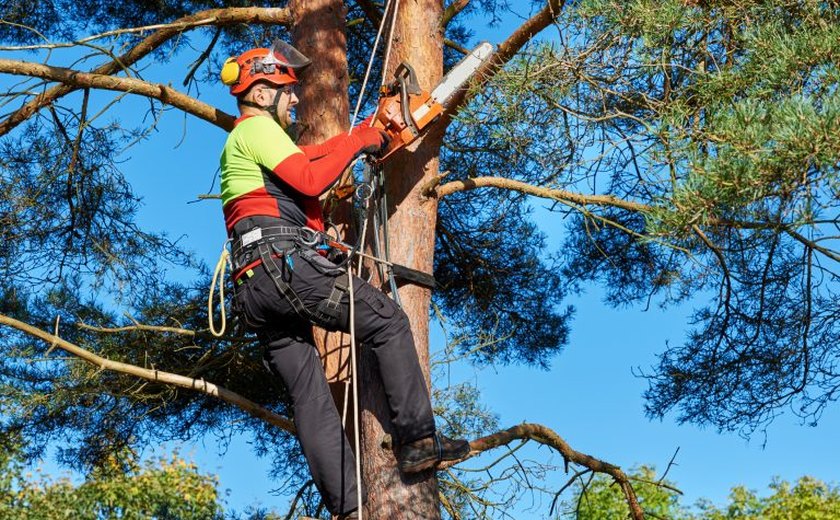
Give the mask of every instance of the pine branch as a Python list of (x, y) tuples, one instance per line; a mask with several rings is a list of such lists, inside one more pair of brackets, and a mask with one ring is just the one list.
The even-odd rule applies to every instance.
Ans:
[(56, 333), (52, 334), (0, 313), (0, 325), (5, 325), (16, 329), (49, 344), (51, 349), (59, 348), (101, 369), (130, 375), (153, 382), (166, 384), (199, 392), (219, 399), (237, 407), (254, 417), (291, 433), (296, 433), (292, 421), (269, 410), (238, 394), (227, 389), (201, 379), (196, 379), (158, 370), (146, 369), (138, 366), (106, 359), (85, 349), (60, 338)]
[[(119, 77), (96, 73), (88, 73), (66, 68), (54, 67), (35, 63), (13, 60), (0, 59), (0, 73), (42, 78), (62, 83), (50, 91), (57, 89), (69, 92), (78, 88), (93, 88), (131, 93), (155, 99), (177, 108), (229, 131), (233, 128), (234, 117), (214, 107), (180, 92), (166, 85), (151, 83), (134, 78)], [(1, 124), (1, 128), (16, 116), (17, 111)]]
[[(186, 30), (209, 25), (218, 26), (232, 25), (240, 23), (283, 24), (291, 23), (290, 10), (283, 8), (260, 8), (251, 7), (245, 8), (210, 9), (184, 17), (162, 27), (136, 45), (123, 55), (94, 69), (90, 74), (103, 75), (111, 75), (129, 67), (171, 39)], [(71, 83), (56, 86), (40, 94), (0, 122), (0, 135), (4, 135), (29, 118), (39, 110), (53, 103), (58, 99), (77, 89), (79, 85)]]
[(440, 181), (440, 177), (435, 177), (426, 183), (421, 189), (421, 193), (427, 196), (443, 197), (457, 192), (486, 187), (492, 187), (513, 190), (540, 197), (582, 205), (609, 206), (636, 212), (648, 213), (654, 210), (653, 206), (643, 204), (622, 199), (609, 195), (589, 195), (558, 189), (545, 188), (506, 178), (498, 177), (478, 177), (450, 182), (437, 186)]
[[(550, 428), (539, 424), (525, 423), (506, 429), (470, 442), (470, 453), (463, 461), (491, 449), (506, 445), (515, 440), (531, 440), (556, 449), (563, 457), (567, 464), (571, 463), (585, 467), (594, 472), (609, 475), (622, 490), (634, 520), (643, 520), (645, 516), (639, 503), (629, 477), (619, 467), (573, 449), (566, 441)], [(441, 465), (448, 468), (461, 461), (455, 461)]]
[[(498, 46), (496, 51), (487, 63), (478, 70), (471, 82), (474, 87), (476, 83), (485, 83), (490, 79), (528, 43), (540, 32), (556, 20), (565, 4), (565, 0), (549, 0), (544, 8), (527, 20), (518, 28), (503, 42)], [(467, 103), (472, 98), (471, 89), (467, 87), (455, 94), (451, 100), (446, 112), (449, 119), (438, 126), (445, 127), (451, 122), (451, 115), (457, 112), (459, 108)]]
[[(542, 187), (503, 177), (477, 177), (440, 184), (443, 178), (449, 171), (429, 179), (421, 189), (422, 195), (432, 197), (443, 197), (455, 193), (480, 188), (491, 187), (512, 190), (539, 197), (582, 206), (593, 206), (612, 207), (634, 212), (651, 213), (662, 208), (623, 199), (610, 195), (589, 195), (565, 190)], [(817, 225), (817, 221), (788, 223), (732, 220), (707, 216), (703, 223), (703, 227), (763, 230), (772, 230), (785, 233), (802, 244), (836, 262), (840, 262), (840, 254), (833, 250), (820, 245), (795, 231), (796, 227)], [(723, 262), (720, 252), (705, 236), (699, 236), (705, 246)], [(691, 222), (690, 230), (695, 233), (702, 232), (699, 225)], [(722, 268), (726, 271), (726, 265), (721, 263)]]
[(442, 28), (446, 28), (451, 21), (464, 9), (468, 6), (471, 0), (456, 0), (446, 8), (442, 16), (441, 25)]

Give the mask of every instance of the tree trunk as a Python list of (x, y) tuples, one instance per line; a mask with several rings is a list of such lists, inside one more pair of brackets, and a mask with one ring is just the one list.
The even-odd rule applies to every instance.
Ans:
[[(440, 518), (437, 481), (432, 471), (408, 478), (397, 470), (393, 449), (382, 449), (386, 431), (390, 431), (389, 413), (373, 355), (364, 351), (361, 356), (362, 446), (365, 481), (368, 498), (365, 517), (371, 520), (418, 519), (428, 520)], [(389, 206), (392, 261), (426, 272), (432, 272), (437, 208), (437, 201), (422, 198), (418, 190), (424, 179), (438, 173), (439, 138), (434, 141), (425, 139), (413, 152), (396, 155), (387, 163), (385, 175)], [(388, 74), (392, 74), (397, 65), (404, 60), (415, 68), (421, 87), (431, 89), (442, 77), (442, 32), (439, 25), (443, 9), (442, 0), (402, 0), (397, 18)], [(419, 357), (428, 383), (429, 377), (429, 310), (431, 293), (428, 289), (413, 285), (405, 285), (399, 289), (402, 306), (410, 319)]]
[[(346, 24), (346, 11), (343, 0), (295, 0), (290, 3), (293, 19), (293, 45), (312, 60), (312, 64), (301, 72), (299, 79), (306, 85), (300, 92), (301, 100), (295, 112), (299, 128), (299, 144), (319, 143), (349, 129), (348, 71), (345, 28)], [(337, 403), (342, 403), (349, 365), (349, 343), (339, 334), (329, 334), (321, 329), (315, 328), (315, 336), (327, 377)], [(346, 201), (336, 209), (334, 217), (344, 233), (350, 218), (350, 206)]]
[(300, 78), (305, 84), (301, 101), (296, 110), (296, 117), (303, 127), (300, 137), (301, 145), (321, 142), (348, 129), (349, 123), (348, 77), (345, 26), (346, 11), (343, 0), (295, 0), (290, 3), (293, 20), (293, 45), (311, 60), (312, 64), (301, 72)]
[[(360, 348), (360, 377), (363, 480), (367, 494), (364, 517), (371, 520), (431, 520), (440, 519), (437, 482), (432, 472), (410, 477), (399, 474), (393, 448), (387, 441), (391, 430), (389, 411), (373, 354)], [(302, 74), (306, 84), (296, 118), (303, 124), (302, 143), (321, 141), (347, 129), (349, 110), (347, 91), (346, 43), (344, 29), (346, 11), (341, 0), (293, 0), (290, 5), (294, 19), (293, 41), (297, 48), (313, 60), (313, 64)], [(432, 272), (437, 204), (435, 200), (424, 200), (419, 193), (419, 185), (438, 171), (439, 137), (422, 141), (415, 151), (394, 156), (385, 170), (389, 204), (392, 261), (427, 272)], [(439, 24), (443, 8), (443, 0), (401, 0), (388, 70), (390, 74), (404, 60), (414, 66), (422, 88), (431, 89), (442, 76), (442, 34)], [(399, 290), (402, 304), (410, 320), (420, 360), (428, 382), (429, 358), (428, 342), (430, 290), (407, 284)], [(341, 389), (347, 360), (347, 351), (338, 347), (340, 343), (332, 339), (324, 345), (325, 365), (330, 382)], [(340, 217), (345, 219), (350, 212), (341, 212)]]
[[(300, 92), (300, 102), (296, 109), (296, 120), (298, 124), (298, 144), (319, 143), (349, 129), (349, 82), (345, 28), (346, 24), (346, 9), (343, 0), (292, 0), (289, 5), (293, 19), (292, 38), (294, 46), (311, 60), (312, 64), (301, 72), (299, 78), (305, 86)], [(339, 333), (333, 334), (314, 326), (315, 339), (334, 401), (341, 414), (348, 388), (350, 357), (349, 337)], [(341, 233), (345, 235), (350, 229), (349, 225), (351, 214), (350, 201), (344, 201), (336, 207), (332, 216)], [(352, 422), (348, 419), (346, 432), (351, 442), (355, 434)], [(353, 417), (352, 400), (348, 400), (347, 418)], [(345, 236), (349, 242), (353, 237)]]

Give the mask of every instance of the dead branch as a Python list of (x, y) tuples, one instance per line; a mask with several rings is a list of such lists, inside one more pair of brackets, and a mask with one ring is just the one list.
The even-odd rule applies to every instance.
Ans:
[[(290, 420), (272, 412), (236, 393), (202, 379), (195, 379), (175, 374), (110, 360), (60, 338), (57, 330), (52, 334), (0, 313), (0, 325), (6, 325), (48, 343), (51, 348), (59, 348), (101, 369), (130, 375), (149, 381), (167, 384), (200, 392), (220, 399), (241, 409), (247, 413), (291, 433), (295, 432), (294, 426)], [(552, 430), (542, 425), (525, 423), (470, 442), (471, 450), (467, 458), (473, 457), (485, 451), (505, 445), (515, 440), (532, 440), (557, 450), (567, 463), (572, 463), (585, 467), (594, 472), (606, 474), (612, 477), (623, 491), (634, 520), (642, 520), (644, 515), (639, 505), (630, 480), (619, 467), (573, 449), (568, 443)], [(455, 461), (442, 466), (449, 467), (461, 461)]]
[(159, 326), (140, 324), (135, 322), (135, 325), (116, 327), (98, 327), (81, 322), (76, 325), (81, 329), (97, 332), (108, 333), (135, 332), (140, 331), (147, 332), (168, 333), (190, 337), (194, 337), (198, 335), (196, 331), (177, 327)]
[(444, 45), (456, 51), (465, 56), (470, 54), (471, 50), (456, 42), (448, 38), (444, 38)]
[(217, 28), (211, 41), (202, 53), (193, 64), (182, 83), (183, 86), (188, 87), (190, 82), (200, 67), (210, 56), (222, 32), (221, 28)]
[[(55, 67), (23, 61), (0, 59), (0, 72), (9, 74), (41, 78), (62, 83), (57, 89), (94, 88), (131, 93), (158, 100), (211, 123), (227, 131), (233, 128), (234, 117), (194, 98), (165, 85), (151, 83), (133, 78), (119, 77), (95, 73), (88, 73), (65, 68)], [(15, 116), (16, 111), (7, 120), (0, 124), (0, 128)]]
[[(210, 9), (178, 19), (151, 34), (121, 56), (92, 70), (91, 74), (102, 75), (110, 75), (127, 68), (162, 45), (168, 40), (186, 30), (209, 25), (222, 26), (243, 23), (284, 24), (291, 23), (291, 14), (287, 8), (263, 8), (249, 7), (244, 8)], [(58, 85), (40, 94), (0, 122), (0, 135), (4, 135), (38, 111), (80, 87), (72, 83)]]
[(227, 389), (201, 379), (196, 379), (158, 370), (142, 368), (138, 366), (106, 359), (83, 348), (64, 340), (55, 334), (51, 334), (42, 330), (5, 315), (0, 314), (0, 325), (6, 325), (46, 342), (53, 348), (59, 348), (101, 369), (130, 375), (153, 382), (162, 383), (199, 392), (222, 400), (239, 408), (252, 416), (282, 429), (290, 433), (296, 433), (292, 421), (269, 410), (238, 394)]
[(629, 477), (630, 480), (666, 489), (674, 493), (680, 495), (684, 495), (683, 491), (676, 487), (666, 483), (661, 479), (654, 481), (637, 477)]
[(788, 228), (783, 229), (787, 234), (807, 247), (808, 249), (817, 251), (822, 254), (835, 261), (840, 263), (840, 254), (832, 250), (819, 245), (814, 241), (808, 239), (802, 235)]
[[(162, 29), (180, 28), (183, 30), (215, 23), (215, 18), (211, 16), (207, 18), (188, 21), (188, 22), (177, 21), (169, 23), (156, 24), (136, 27), (115, 29), (92, 35), (74, 41), (64, 42), (50, 42), (38, 44), (10, 46), (0, 46), (0, 51), (42, 50), (53, 49), (68, 48), (85, 45), (95, 40), (117, 36), (136, 33), (146, 33)], [(2, 23), (26, 29), (36, 34), (43, 39), (48, 40), (45, 36), (32, 27), (25, 26), (4, 21), (0, 21)]]
[(457, 192), (486, 187), (492, 187), (513, 190), (536, 196), (565, 202), (569, 202), (583, 206), (589, 205), (614, 207), (630, 211), (646, 213), (655, 210), (653, 206), (643, 204), (626, 200), (610, 195), (590, 195), (558, 189), (547, 188), (533, 185), (511, 179), (499, 177), (479, 177), (449, 182), (438, 186), (440, 176), (430, 179), (421, 189), (421, 193), (428, 196), (442, 197)]
[(673, 466), (677, 465), (675, 461), (678, 454), (680, 450), (680, 447), (677, 447), (668, 464), (665, 470), (662, 475), (657, 482), (658, 483), (664, 482), (665, 479), (668, 473)]
[[(575, 450), (562, 438), (555, 432), (549, 428), (538, 424), (524, 423), (513, 427), (470, 442), (471, 451), (467, 458), (475, 456), (485, 451), (505, 445), (517, 439), (531, 440), (556, 449), (567, 463), (573, 463), (588, 468), (594, 472), (609, 475), (622, 490), (634, 520), (644, 520), (644, 515), (629, 478), (619, 467)], [(444, 464), (444, 467), (449, 467), (461, 461)]]

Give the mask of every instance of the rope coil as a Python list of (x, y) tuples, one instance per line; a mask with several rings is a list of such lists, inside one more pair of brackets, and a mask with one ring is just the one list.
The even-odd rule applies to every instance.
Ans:
[[(226, 313), (224, 295), (224, 285), (226, 268), (230, 268), (230, 254), (228, 248), (229, 240), (224, 244), (218, 261), (215, 268), (211, 283), (208, 300), (208, 319), (209, 329), (212, 335), (216, 337), (222, 337), (226, 329)], [(216, 330), (213, 314), (213, 299), (215, 290), (218, 285), (219, 295), (219, 303), (221, 318), (221, 326), (219, 330)]]

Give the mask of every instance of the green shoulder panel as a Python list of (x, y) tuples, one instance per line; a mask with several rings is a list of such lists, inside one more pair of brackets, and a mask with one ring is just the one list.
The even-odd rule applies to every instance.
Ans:
[(265, 186), (261, 167), (272, 170), (290, 155), (301, 152), (284, 130), (270, 118), (262, 116), (254, 116), (240, 122), (229, 135), (221, 155), (221, 186), (223, 205), (245, 194)]

